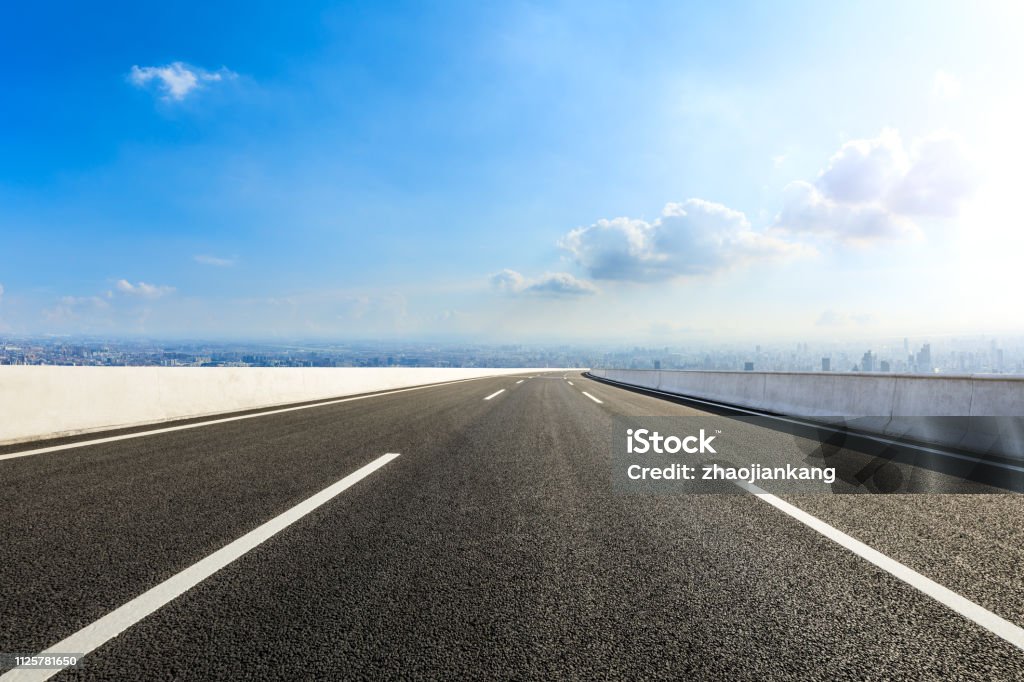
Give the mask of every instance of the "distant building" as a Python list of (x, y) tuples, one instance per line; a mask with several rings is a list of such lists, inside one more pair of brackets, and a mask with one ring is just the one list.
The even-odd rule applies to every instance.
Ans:
[(654, 360), (654, 369), (656, 370), (660, 370), (661, 368), (661, 361), (659, 360)]
[(870, 350), (864, 353), (861, 364), (861, 371), (867, 372), (871, 372), (875, 370), (874, 363), (875, 358)]
[(749, 361), (744, 363), (744, 371), (753, 371), (754, 369), (754, 363)]
[(925, 343), (917, 354), (915, 361), (916, 369), (917, 373), (932, 373), (933, 369), (930, 344)]
[(831, 358), (823, 357), (821, 360), (821, 372), (827, 372), (831, 371)]
[(880, 366), (879, 371), (882, 372), (890, 372), (890, 362), (885, 360), (880, 362)]

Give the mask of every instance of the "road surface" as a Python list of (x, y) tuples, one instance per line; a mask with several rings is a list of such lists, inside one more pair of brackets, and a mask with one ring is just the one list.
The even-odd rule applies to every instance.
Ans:
[[(1024, 623), (1024, 505), (1022, 497), (972, 482), (970, 495), (800, 495), (784, 501), (959, 597), (967, 606), (953, 608), (801, 520), (754, 495), (622, 495), (610, 488), (610, 429), (614, 416), (705, 415), (696, 408), (570, 374), (525, 374), (460, 382), (209, 424), (149, 435), (144, 428), (113, 433), (132, 437), (16, 457), (27, 450), (92, 441), (111, 433), (0, 449), (3, 512), (0, 516), (0, 652), (40, 653), (70, 637), (99, 642), (78, 667), (56, 672), (54, 679), (492, 678), (925, 679), (1024, 679), (1024, 655), (1011, 630)], [(929, 470), (908, 472), (927, 489), (946, 475)], [(865, 454), (853, 449), (836, 458), (863, 472)], [(794, 442), (794, 436), (764, 429), (764, 443)], [(41, 679), (55, 671), (17, 670), (7, 678)]]

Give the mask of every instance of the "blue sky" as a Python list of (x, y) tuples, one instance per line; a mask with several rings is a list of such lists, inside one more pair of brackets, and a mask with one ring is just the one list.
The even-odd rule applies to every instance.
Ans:
[(1024, 332), (1019, 310), (1021, 234), (1018, 201), (1022, 145), (1021, 10), (1012, 3), (593, 3), (508, 3), (189, 4), (29, 5), (5, 9), (0, 34), (0, 332), (122, 334), (205, 337), (277, 337), (678, 342), (697, 339)]

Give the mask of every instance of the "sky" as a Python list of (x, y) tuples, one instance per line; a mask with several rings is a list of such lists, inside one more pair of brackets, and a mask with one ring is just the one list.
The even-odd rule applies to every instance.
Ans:
[(591, 1), (563, 3), (23, 3), (3, 8), (0, 24), (0, 334), (71, 334), (240, 339), (284, 338), (683, 343), (692, 340), (765, 340), (1024, 332), (1024, 232), (1020, 213), (1024, 127), (1024, 4), (1009, 2), (708, 3)]

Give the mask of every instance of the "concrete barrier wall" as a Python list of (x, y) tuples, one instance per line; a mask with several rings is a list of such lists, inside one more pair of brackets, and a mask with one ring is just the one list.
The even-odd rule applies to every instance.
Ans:
[(1024, 458), (1024, 377), (1003, 377), (988, 375), (947, 376), (852, 373), (742, 372), (592, 369), (592, 375), (630, 385), (763, 411), (843, 424), (860, 430), (1016, 458)]
[(439, 382), (543, 370), (452, 368), (192, 368), (120, 367), (0, 366), (0, 444), (266, 407)]

